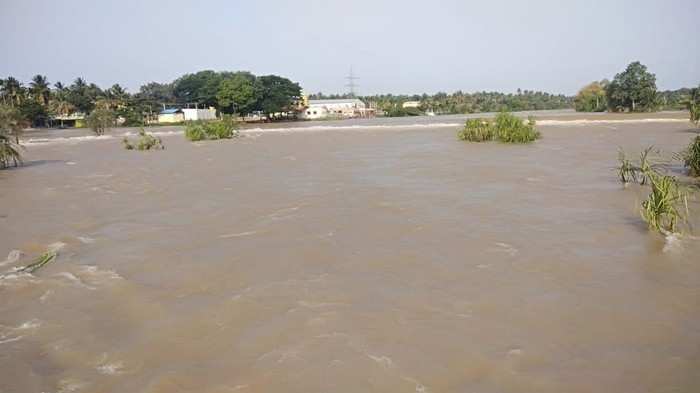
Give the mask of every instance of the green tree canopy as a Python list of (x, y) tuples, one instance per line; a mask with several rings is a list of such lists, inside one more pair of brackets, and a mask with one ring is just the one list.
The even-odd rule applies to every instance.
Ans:
[(587, 85), (580, 90), (574, 100), (574, 106), (576, 111), (587, 112), (602, 112), (606, 110), (607, 106), (607, 101), (605, 89), (608, 83), (607, 79), (599, 82), (593, 82)]
[(210, 70), (206, 70), (191, 74), (187, 74), (181, 77), (174, 82), (174, 88), (173, 93), (178, 103), (182, 104), (191, 103), (195, 103), (206, 106), (216, 106), (217, 102), (217, 95), (220, 83), (224, 78), (223, 74)]
[(628, 65), (625, 71), (617, 74), (613, 80), (606, 88), (606, 94), (610, 111), (621, 111), (642, 112), (655, 110), (658, 106), (656, 82), (656, 76), (648, 71), (646, 66), (637, 61)]
[(300, 86), (286, 78), (272, 75), (257, 77), (255, 85), (256, 93), (259, 98), (256, 104), (256, 109), (264, 112), (270, 114), (289, 111), (292, 109), (294, 102), (300, 98), (301, 92)]
[(217, 95), (217, 100), (220, 110), (229, 113), (237, 112), (243, 114), (247, 114), (254, 110), (255, 105), (258, 98), (256, 94), (255, 83), (256, 79), (254, 75), (248, 72), (239, 72), (223, 80), (220, 85)]

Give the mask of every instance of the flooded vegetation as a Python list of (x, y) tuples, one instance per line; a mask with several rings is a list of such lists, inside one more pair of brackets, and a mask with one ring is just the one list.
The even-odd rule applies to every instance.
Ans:
[[(700, 223), (697, 193), (687, 196), (689, 235), (670, 239), (648, 229), (639, 212), (655, 185), (653, 178), (640, 185), (644, 159), (628, 158), (627, 187), (620, 186), (615, 159), (618, 149), (638, 153), (651, 145), (646, 165), (654, 168), (653, 151), (682, 152), (696, 136), (685, 114), (605, 115), (536, 114), (541, 139), (531, 144), (459, 143), (454, 132), (465, 124), (466, 117), (380, 119), (251, 127), (240, 129), (240, 139), (190, 144), (182, 127), (164, 127), (151, 133), (169, 147), (152, 155), (125, 151), (120, 139), (137, 135), (137, 130), (113, 128), (98, 137), (85, 130), (25, 133), (25, 166), (0, 172), (0, 254), (0, 392), (301, 392), (318, 391), (503, 392), (694, 391), (700, 384), (698, 312), (700, 295), (700, 246), (693, 231)], [(665, 174), (695, 185), (682, 164), (672, 164)], [(44, 261), (40, 269), (19, 275), (18, 268)]]

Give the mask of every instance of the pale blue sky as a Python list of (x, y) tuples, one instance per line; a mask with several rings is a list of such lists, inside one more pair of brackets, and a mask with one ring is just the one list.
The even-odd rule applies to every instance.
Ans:
[(514, 91), (518, 88), (573, 94), (588, 81), (612, 77), (630, 62), (639, 59), (656, 74), (659, 88), (668, 90), (700, 83), (699, 0), (592, 0), (472, 1), (444, 0), (422, 1), (403, 0), (291, 1), (257, 0), (244, 1), (52, 0), (0, 0), (0, 77), (11, 75), (26, 82), (36, 73), (46, 74), (52, 83), (59, 80), (68, 84), (79, 75), (104, 87), (118, 82), (133, 92), (142, 84), (150, 81), (167, 82), (184, 73), (205, 69), (224, 70), (248, 70), (257, 74), (275, 73), (299, 82), (307, 92), (344, 92), (344, 78), (351, 64), (360, 78), (358, 93), (423, 93), (488, 90)]

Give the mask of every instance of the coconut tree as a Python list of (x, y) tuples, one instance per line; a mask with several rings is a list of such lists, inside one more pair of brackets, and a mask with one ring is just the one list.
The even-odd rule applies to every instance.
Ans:
[(34, 99), (39, 103), (44, 106), (48, 105), (50, 97), (50, 90), (48, 81), (46, 76), (39, 75), (35, 75), (30, 83), (29, 91)]
[(21, 83), (13, 77), (9, 77), (3, 81), (2, 86), (2, 92), (3, 100), (10, 105), (14, 107), (20, 105), (24, 90)]
[(22, 128), (22, 123), (20, 115), (16, 109), (8, 105), (0, 104), (0, 169), (6, 168), (12, 165), (16, 166), (22, 162), (19, 150), (19, 134)]

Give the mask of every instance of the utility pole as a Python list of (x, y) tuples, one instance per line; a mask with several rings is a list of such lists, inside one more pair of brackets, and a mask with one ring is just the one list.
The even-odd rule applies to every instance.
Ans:
[(358, 85), (354, 82), (360, 78), (358, 77), (357, 77), (353, 74), (353, 70), (352, 65), (350, 68), (349, 75), (345, 78), (348, 82), (345, 86), (349, 88), (349, 91), (352, 98), (356, 97), (355, 96), (355, 90)]

